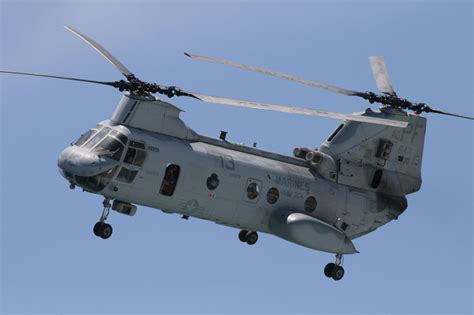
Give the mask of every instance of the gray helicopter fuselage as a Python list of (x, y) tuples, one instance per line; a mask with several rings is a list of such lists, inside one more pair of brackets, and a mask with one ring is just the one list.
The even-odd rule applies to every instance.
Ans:
[[(125, 95), (112, 118), (99, 124), (92, 132), (65, 150), (60, 156), (58, 164), (64, 177), (73, 184), (83, 187), (87, 191), (129, 204), (133, 204), (156, 208), (168, 213), (177, 213), (189, 217), (194, 217), (245, 230), (270, 233), (304, 246), (319, 250), (337, 253), (356, 253), (351, 239), (367, 233), (398, 217), (406, 208), (406, 197), (338, 183), (339, 174), (326, 175), (325, 170), (317, 171), (308, 167), (308, 162), (303, 159), (281, 155), (199, 135), (188, 128), (179, 119), (179, 110), (170, 104), (157, 100), (136, 99)], [(112, 150), (105, 145), (113, 142), (115, 146)], [(161, 119), (161, 124), (156, 125), (157, 117)]]

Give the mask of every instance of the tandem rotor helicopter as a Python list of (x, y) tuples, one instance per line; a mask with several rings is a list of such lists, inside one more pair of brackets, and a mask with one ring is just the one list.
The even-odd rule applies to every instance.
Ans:
[[(371, 232), (401, 215), (407, 207), (406, 195), (419, 191), (421, 184), (421, 167), (426, 126), (426, 118), (419, 115), (423, 113), (435, 113), (473, 120), (474, 118), (440, 111), (422, 103), (413, 103), (397, 96), (392, 86), (382, 56), (368, 57), (377, 87), (381, 94), (354, 91), (303, 79), (279, 72), (220, 59), (185, 53), (187, 57), (197, 60), (217, 63), (278, 77), (349, 96), (356, 96), (381, 105), (378, 112), (367, 108), (363, 113), (347, 114), (269, 104), (212, 96), (186, 91), (180, 88), (142, 81), (93, 39), (70, 28), (65, 28), (87, 43), (119, 70), (126, 79), (110, 82), (35, 73), (1, 70), (0, 73), (27, 75), (99, 84), (117, 88), (123, 95), (111, 118), (90, 129), (60, 154), (58, 164), (61, 175), (69, 182), (71, 188), (78, 186), (87, 192), (104, 196), (102, 215), (92, 230), (96, 236), (107, 240), (112, 234), (112, 226), (106, 222), (110, 209), (133, 217), (139, 205), (160, 209), (167, 213), (179, 213), (183, 218), (196, 217), (239, 229), (238, 240), (253, 246), (258, 240), (258, 232), (268, 233), (309, 248), (336, 254), (335, 262), (325, 265), (324, 275), (339, 281), (344, 276), (343, 255), (357, 253), (353, 240)], [(292, 157), (228, 142), (225, 131), (216, 139), (201, 135), (189, 128), (179, 117), (181, 109), (153, 95), (158, 93), (171, 97), (187, 96), (202, 101), (217, 104), (339, 119), (344, 121), (319, 148), (301, 147), (295, 148)]]

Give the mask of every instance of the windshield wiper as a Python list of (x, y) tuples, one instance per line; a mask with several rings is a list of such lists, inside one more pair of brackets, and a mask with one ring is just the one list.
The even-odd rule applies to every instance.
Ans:
[(101, 157), (106, 157), (116, 154), (118, 151), (119, 153), (120, 148), (117, 148), (117, 149), (113, 151), (107, 150), (102, 150), (97, 153), (98, 156)]

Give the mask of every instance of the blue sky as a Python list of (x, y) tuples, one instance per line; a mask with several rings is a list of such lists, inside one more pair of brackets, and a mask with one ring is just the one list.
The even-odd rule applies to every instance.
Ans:
[[(1, 288), (0, 310), (4, 313), (87, 313), (326, 313), (472, 313), (473, 122), (429, 114), (423, 166), (423, 185), (421, 191), (408, 197), (409, 209), (397, 220), (354, 242), (361, 253), (345, 257), (345, 278), (338, 283), (325, 278), (321, 269), (335, 257), (330, 254), (313, 251), (268, 235), (261, 235), (257, 246), (245, 246), (237, 240), (238, 231), (196, 219), (186, 220), (141, 206), (132, 219), (114, 212), (109, 219), (115, 233), (107, 242), (96, 238), (91, 231), (101, 212), (101, 197), (69, 189), (67, 183), (58, 173), (56, 163), (59, 152), (86, 129), (110, 117), (121, 94), (106, 87), (28, 77), (1, 76), (0, 80), (1, 112)], [(361, 111), (369, 105), (361, 101), (261, 75), (185, 59), (183, 51), (210, 55), (279, 70), (310, 79), (357, 90), (376, 90), (366, 57), (384, 54), (394, 87), (401, 96), (450, 111), (473, 116), (472, 71), (472, 1), (462, 1), (132, 1), (1, 1), (0, 5), (1, 37), (1, 68), (65, 75), (102, 80), (121, 79), (118, 72), (86, 45), (62, 28), (67, 24), (99, 41), (140, 78), (208, 94), (346, 112)], [(181, 116), (196, 132), (217, 137), (221, 129), (229, 131), (228, 139), (289, 155), (295, 146), (319, 146), (339, 123), (332, 120), (205, 105), (190, 99), (175, 99), (171, 102), (186, 111)]]

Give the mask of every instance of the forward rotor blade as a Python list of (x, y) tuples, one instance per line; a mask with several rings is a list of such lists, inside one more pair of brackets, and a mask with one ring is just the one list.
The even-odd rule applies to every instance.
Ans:
[(261, 73), (301, 83), (307, 85), (327, 90), (332, 92), (341, 94), (349, 96), (360, 96), (366, 93), (346, 89), (333, 86), (326, 84), (308, 80), (280, 72), (267, 69), (249, 65), (242, 64), (227, 60), (217, 58), (209, 57), (187, 53), (183, 53), (187, 56), (193, 59), (210, 62), (226, 65), (247, 70)]
[(452, 116), (456, 117), (461, 118), (472, 120), (474, 120), (474, 117), (467, 116), (450, 113), (434, 109), (433, 109), (428, 106), (426, 107), (425, 107), (423, 111), (429, 113), (435, 113)]
[(113, 65), (126, 77), (132, 75), (132, 72), (129, 70), (103, 47), (92, 39), (85, 35), (65, 25), (65, 29), (77, 36), (84, 41), (93, 48)]
[(394, 90), (392, 86), (384, 60), (383, 56), (370, 56), (369, 61), (374, 79), (378, 88), (381, 93), (390, 94), (395, 96), (397, 95)]
[(223, 105), (241, 107), (287, 113), (325, 117), (344, 120), (348, 120), (376, 124), (404, 128), (409, 124), (406, 122), (386, 119), (363, 116), (334, 112), (330, 112), (311, 109), (270, 104), (234, 99), (211, 96), (195, 93), (188, 93), (192, 96), (206, 102)]
[(69, 77), (50, 75), (37, 73), (25, 72), (14, 71), (4, 70), (0, 70), (0, 73), (12, 74), (23, 75), (34, 76), (50, 78), (68, 80), (84, 82), (88, 83), (92, 83), (111, 86), (115, 88), (115, 84), (114, 82), (110, 82), (93, 80), (84, 79)]

